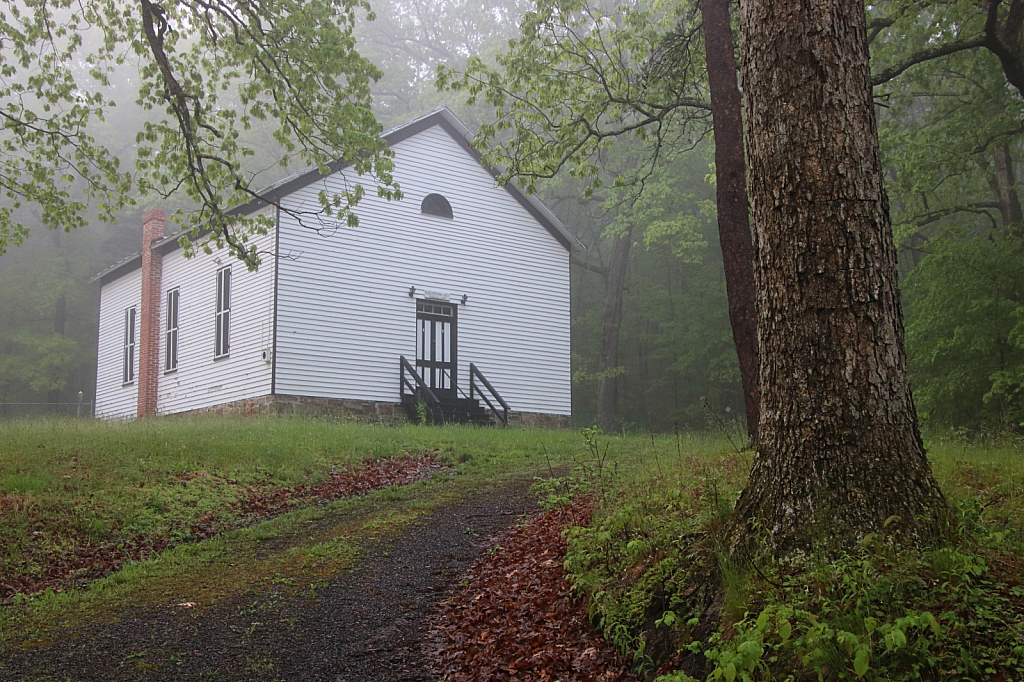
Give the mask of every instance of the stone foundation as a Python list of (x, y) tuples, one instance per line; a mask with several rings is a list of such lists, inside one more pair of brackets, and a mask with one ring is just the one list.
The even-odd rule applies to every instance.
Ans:
[(571, 416), (555, 414), (528, 412), (510, 411), (509, 416), (509, 427), (520, 426), (528, 428), (559, 429), (571, 429)]
[(379, 402), (353, 399), (338, 399), (284, 395), (270, 396), (276, 399), (273, 412), (279, 416), (289, 416), (311, 418), (329, 418), (390, 425), (402, 424), (408, 421), (405, 412), (400, 403)]
[(174, 413), (169, 416), (209, 414), (237, 416), (262, 416), (275, 414), (274, 403), (275, 396), (268, 395), (221, 404), (212, 407), (190, 410), (178, 413)]
[(407, 419), (400, 403), (390, 403), (360, 400), (340, 399), (285, 395), (267, 395), (254, 398), (226, 403), (208, 408), (188, 411), (182, 414), (206, 414), (248, 416), (273, 416), (339, 419), (390, 425), (406, 423)]
[[(348, 399), (339, 399), (286, 395), (266, 395), (259, 397), (231, 402), (208, 408), (188, 411), (180, 414), (208, 414), (242, 416), (271, 416), (336, 419), (391, 425), (409, 423), (401, 403), (395, 403)], [(509, 411), (509, 427), (556, 429), (567, 429), (571, 427), (570, 415), (563, 415), (529, 412)]]

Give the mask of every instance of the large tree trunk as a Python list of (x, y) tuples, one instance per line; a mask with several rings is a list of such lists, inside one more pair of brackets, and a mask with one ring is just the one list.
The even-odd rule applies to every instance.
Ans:
[(940, 537), (946, 505), (924, 453), (907, 376), (903, 324), (887, 199), (883, 187), (869, 70), (864, 5), (860, 0), (742, 0), (742, 60), (757, 265), (761, 407), (758, 448), (747, 487), (737, 503), (737, 519), (748, 532), (769, 531), (772, 548), (781, 553), (819, 543), (845, 544), (869, 532), (898, 532), (904, 543), (926, 543)]
[(622, 301), (630, 249), (632, 241), (631, 237), (632, 229), (615, 236), (605, 282), (605, 291), (602, 315), (600, 373), (597, 396), (597, 416), (598, 426), (608, 434), (618, 429), (616, 414), (617, 402), (618, 350), (619, 336), (622, 318)]
[(740, 98), (729, 13), (729, 0), (702, 0), (700, 5), (703, 21), (712, 115), (715, 137), (715, 151), (719, 236), (723, 257), (731, 326), (738, 359), (745, 403), (748, 437), (752, 445), (756, 444), (759, 415), (758, 369), (753, 246), (750, 231)]

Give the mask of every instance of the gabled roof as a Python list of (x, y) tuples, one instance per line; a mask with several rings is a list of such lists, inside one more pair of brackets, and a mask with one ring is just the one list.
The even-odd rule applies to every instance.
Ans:
[[(471, 130), (444, 104), (436, 110), (385, 131), (382, 136), (390, 147), (435, 125), (439, 125), (496, 178), (501, 171), (485, 164), (480, 153), (470, 145), (474, 137)], [(556, 239), (568, 250), (586, 248), (585, 244), (562, 223), (547, 206), (534, 195), (528, 195), (511, 182), (503, 187)], [(278, 181), (258, 192), (261, 198), (236, 206), (227, 212), (233, 215), (252, 213), (304, 187), (325, 177), (315, 166), (297, 172)], [(93, 277), (89, 282), (100, 280), (105, 284), (141, 266), (141, 252), (115, 264)], [(153, 247), (164, 253), (177, 249), (179, 239), (186, 232), (181, 231), (156, 241)], [(333, 174), (349, 166), (346, 162), (340, 160), (328, 165), (329, 172)]]

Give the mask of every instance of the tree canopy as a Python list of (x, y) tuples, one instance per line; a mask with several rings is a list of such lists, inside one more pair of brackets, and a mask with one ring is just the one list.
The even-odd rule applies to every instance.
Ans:
[[(265, 127), (284, 150), (279, 163), (314, 166), (327, 173), (339, 160), (375, 182), (378, 193), (391, 199), (401, 195), (391, 176), (390, 156), (370, 107), (370, 86), (382, 73), (357, 51), (353, 33), (357, 20), (374, 16), (366, 0), (185, 1), (172, 3), (96, 0), (87, 2), (33, 0), (0, 8), (0, 98), (3, 123), (0, 186), (10, 203), (0, 208), (0, 253), (25, 239), (31, 227), (16, 214), (24, 202), (41, 206), (40, 224), (65, 231), (86, 224), (88, 211), (109, 222), (132, 198), (132, 190), (167, 197), (180, 193), (199, 208), (177, 217), (206, 243), (224, 245), (253, 268), (261, 259), (247, 237), (268, 227), (261, 220), (232, 213), (233, 207), (264, 198), (254, 184), (258, 169), (247, 166), (257, 152), (245, 137), (254, 127)], [(137, 129), (118, 133), (135, 138), (136, 168), (125, 168), (111, 148), (97, 141), (96, 130), (128, 87), (136, 91), (136, 103), (153, 116)], [(321, 211), (300, 217), (314, 224), (326, 220), (356, 223), (354, 208), (365, 190), (353, 177), (342, 194), (320, 197)]]
[(679, 41), (695, 40), (699, 27), (691, 8), (684, 17), (639, 6), (592, 4), (583, 0), (540, 0), (521, 22), (519, 38), (509, 41), (509, 51), (497, 55), (495, 67), (473, 57), (462, 74), (442, 65), (438, 69), (437, 87), (467, 92), (470, 104), (482, 101), (494, 107), (495, 122), (481, 125), (476, 143), (490, 163), (505, 167), (503, 178), (519, 178), (528, 192), (536, 191), (538, 178), (552, 178), (565, 167), (571, 177), (591, 178), (590, 191), (605, 183), (596, 156), (620, 137), (644, 141), (648, 153), (635, 155), (645, 161), (632, 172), (618, 174), (618, 181), (643, 183), (663, 156), (670, 158), (692, 148), (709, 131), (710, 107), (702, 73), (702, 61), (696, 53), (685, 53), (693, 58), (662, 63), (657, 60), (667, 29), (678, 24), (690, 27), (679, 34)]

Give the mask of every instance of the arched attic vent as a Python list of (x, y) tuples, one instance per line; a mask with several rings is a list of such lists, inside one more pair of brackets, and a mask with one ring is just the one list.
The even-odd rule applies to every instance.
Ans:
[(450, 203), (445, 197), (439, 194), (434, 193), (426, 196), (421, 205), (421, 213), (451, 219), (453, 218), (453, 211)]

